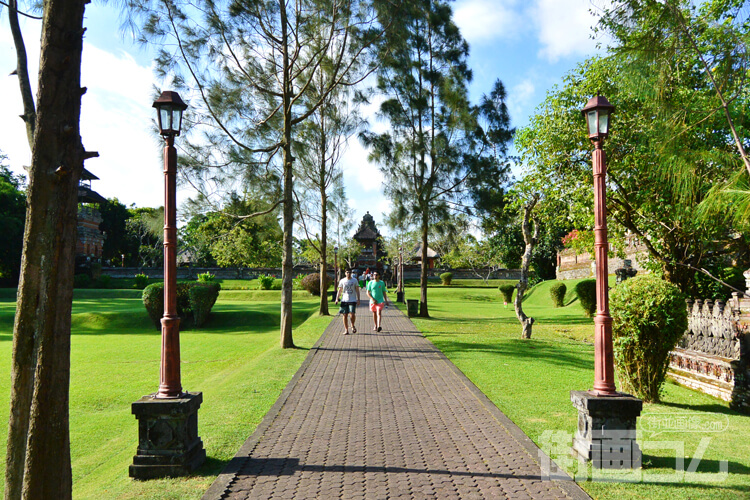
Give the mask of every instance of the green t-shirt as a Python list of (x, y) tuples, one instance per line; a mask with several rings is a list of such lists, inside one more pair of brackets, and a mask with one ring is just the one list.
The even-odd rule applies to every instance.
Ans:
[(366, 289), (375, 300), (377, 304), (384, 302), (384, 293), (387, 293), (386, 287), (384, 281), (376, 281), (372, 280), (367, 283)]

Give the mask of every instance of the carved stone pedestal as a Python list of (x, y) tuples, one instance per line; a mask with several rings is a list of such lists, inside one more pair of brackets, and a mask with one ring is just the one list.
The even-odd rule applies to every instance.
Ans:
[(623, 394), (616, 396), (596, 396), (584, 391), (571, 391), (571, 400), (578, 411), (578, 428), (574, 438), (572, 452), (576, 455), (590, 461), (595, 468), (604, 469), (631, 469), (640, 467), (642, 460), (641, 451), (636, 441), (636, 419), (642, 411), (642, 401), (628, 394)]
[(145, 396), (132, 404), (132, 412), (139, 421), (139, 445), (129, 470), (130, 477), (143, 480), (157, 478), (187, 476), (205, 461), (206, 454), (198, 434), (197, 412), (202, 402), (202, 393), (196, 393), (184, 393), (180, 398), (170, 399), (155, 398), (151, 395)]

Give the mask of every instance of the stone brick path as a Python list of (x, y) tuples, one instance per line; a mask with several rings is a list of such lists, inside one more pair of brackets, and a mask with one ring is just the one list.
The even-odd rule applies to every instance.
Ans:
[(382, 333), (372, 332), (372, 317), (363, 300), (357, 319), (358, 334), (344, 336), (340, 317), (335, 317), (271, 410), (203, 497), (207, 499), (375, 499), (408, 498), (422, 499), (539, 498), (589, 498), (571, 479), (551, 481), (541, 479), (537, 446), (481, 393), (435, 346), (418, 333), (410, 320), (392, 306), (384, 312)]

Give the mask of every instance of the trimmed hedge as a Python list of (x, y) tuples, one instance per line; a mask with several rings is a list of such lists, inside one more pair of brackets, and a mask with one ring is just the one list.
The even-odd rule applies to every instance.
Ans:
[[(320, 296), (321, 292), (320, 287), (320, 273), (314, 273), (306, 276), (302, 279), (300, 283), (303, 288), (313, 295)], [(330, 287), (331, 283), (331, 278), (327, 275), (326, 276), (325, 286), (326, 290)]]
[(446, 272), (439, 275), (440, 278), (443, 285), (447, 286), (451, 285), (453, 277), (453, 274), (450, 272)]
[(210, 312), (218, 297), (221, 287), (219, 283), (203, 282), (192, 283), (189, 289), (189, 300), (193, 313), (194, 321), (196, 327), (200, 327), (205, 324), (209, 316)]
[(578, 282), (574, 289), (576, 295), (586, 315), (590, 317), (594, 315), (597, 306), (596, 301), (596, 279), (588, 279)]
[(549, 290), (549, 292), (555, 307), (564, 307), (564, 300), (567, 290), (566, 284), (560, 282), (552, 284)]
[[(192, 317), (194, 325), (198, 327), (204, 324), (218, 296), (221, 286), (217, 283), (177, 282), (177, 314), (184, 322)], [(156, 327), (161, 328), (161, 321), (164, 311), (164, 285), (162, 281), (147, 286), (143, 291), (142, 299), (149, 316)], [(195, 288), (208, 289), (207, 291), (201, 290), (194, 292)]]
[(613, 289), (611, 297), (613, 324), (613, 342), (616, 368), (621, 389), (632, 394), (646, 402), (659, 402), (660, 390), (665, 379), (669, 363), (669, 352), (675, 347), (687, 328), (688, 322), (684, 296), (676, 286), (652, 275), (642, 275), (625, 281)]
[(506, 284), (498, 287), (498, 288), (503, 296), (504, 302), (510, 303), (512, 300), (513, 294), (516, 288), (515, 285)]
[(135, 275), (134, 278), (135, 279), (134, 288), (139, 289), (145, 289), (146, 285), (147, 287), (149, 283), (149, 277), (145, 274), (141, 273)]

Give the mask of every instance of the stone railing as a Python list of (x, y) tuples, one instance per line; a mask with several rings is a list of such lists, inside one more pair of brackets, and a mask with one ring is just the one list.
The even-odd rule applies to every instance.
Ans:
[(750, 410), (750, 373), (748, 373), (748, 363), (750, 356), (748, 345), (750, 338), (746, 333), (750, 324), (750, 299), (734, 296), (727, 302), (697, 299), (687, 301), (688, 317), (688, 328), (678, 345), (670, 354), (670, 376), (681, 384), (731, 402), (733, 408), (745, 411)]

